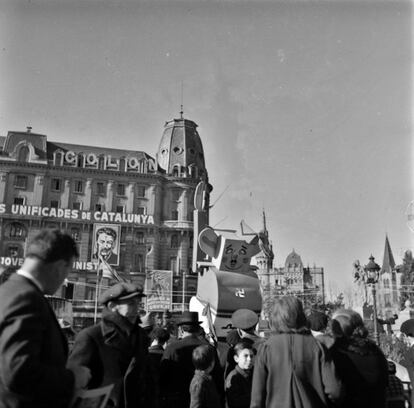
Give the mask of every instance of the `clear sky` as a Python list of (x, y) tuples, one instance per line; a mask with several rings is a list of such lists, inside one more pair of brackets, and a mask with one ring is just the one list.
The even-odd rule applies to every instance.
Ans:
[(0, 134), (33, 126), (33, 132), (46, 134), (49, 140), (140, 150), (155, 156), (165, 121), (179, 116), (183, 80), (185, 117), (196, 122), (203, 142), (210, 181), (214, 187), (212, 203), (225, 191), (211, 210), (211, 224), (220, 228), (237, 228), (242, 218), (254, 229), (261, 228), (261, 210), (265, 208), (277, 266), (282, 265), (293, 247), (306, 264), (324, 266), (328, 280), (345, 285), (351, 281), (352, 262), (357, 259), (366, 264), (371, 252), (381, 264), (386, 231), (397, 262), (401, 261), (402, 250), (413, 247), (413, 236), (406, 224), (405, 208), (414, 199), (412, 159), (412, 4), (407, 1), (200, 1), (0, 0)]

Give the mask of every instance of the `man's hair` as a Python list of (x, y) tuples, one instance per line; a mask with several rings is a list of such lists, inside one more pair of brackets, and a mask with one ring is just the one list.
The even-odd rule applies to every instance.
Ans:
[(192, 357), (193, 364), (196, 369), (201, 370), (205, 370), (209, 367), (215, 359), (215, 349), (210, 345), (201, 345), (197, 347), (193, 350)]
[(46, 263), (51, 263), (60, 260), (68, 262), (73, 258), (78, 258), (79, 253), (75, 242), (71, 236), (57, 229), (44, 229), (32, 239), (29, 244), (26, 251), (26, 258), (37, 258)]
[(115, 230), (111, 228), (107, 227), (100, 227), (96, 232), (96, 239), (98, 239), (98, 236), (103, 233), (112, 236), (116, 241), (117, 235), (117, 234)]
[(302, 303), (300, 300), (292, 296), (283, 296), (275, 301), (272, 312), (271, 319), (271, 326), (276, 333), (296, 333), (309, 332), (306, 326), (307, 322)]
[(161, 343), (161, 345), (165, 343), (169, 340), (170, 336), (169, 332), (163, 328), (157, 327), (152, 330), (149, 336), (151, 341), (157, 340), (160, 345)]
[(234, 355), (238, 355), (237, 356), (245, 349), (248, 349), (253, 351), (253, 345), (251, 342), (245, 341), (241, 341), (235, 345), (233, 349), (234, 351)]

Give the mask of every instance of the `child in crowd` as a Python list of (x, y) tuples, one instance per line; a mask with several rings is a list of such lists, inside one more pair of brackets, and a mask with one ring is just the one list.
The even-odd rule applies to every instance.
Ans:
[(241, 341), (234, 346), (234, 359), (237, 365), (229, 374), (226, 380), (225, 387), (227, 408), (249, 408), (250, 404), (252, 384), (252, 377), (254, 361), (254, 352), (252, 342)]
[(221, 408), (221, 403), (220, 398), (214, 382), (209, 374), (213, 370), (215, 362), (215, 349), (211, 346), (206, 344), (197, 347), (193, 350), (192, 357), (193, 364), (195, 368), (195, 373), (190, 385), (190, 393), (191, 399), (190, 408)]

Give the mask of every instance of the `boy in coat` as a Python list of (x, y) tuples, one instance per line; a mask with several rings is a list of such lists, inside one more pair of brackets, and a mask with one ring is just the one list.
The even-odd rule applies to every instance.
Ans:
[(225, 385), (227, 408), (249, 408), (250, 404), (252, 384), (252, 379), (254, 360), (254, 353), (252, 344), (249, 342), (240, 342), (235, 345), (234, 350), (234, 359), (237, 365), (233, 371), (231, 371), (226, 380)]

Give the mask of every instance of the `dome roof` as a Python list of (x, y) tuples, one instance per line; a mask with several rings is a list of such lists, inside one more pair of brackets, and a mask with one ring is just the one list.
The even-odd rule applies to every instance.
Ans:
[(197, 131), (197, 124), (190, 120), (182, 118), (174, 119), (166, 123), (157, 154), (158, 166), (160, 170), (164, 171), (168, 174), (184, 177), (206, 178), (207, 174), (205, 168), (204, 153), (200, 137)]
[(293, 249), (291, 253), (287, 256), (285, 263), (285, 267), (287, 268), (298, 267), (303, 267), (303, 264), (300, 255), (296, 253), (294, 249)]

